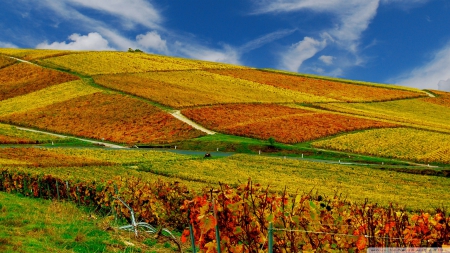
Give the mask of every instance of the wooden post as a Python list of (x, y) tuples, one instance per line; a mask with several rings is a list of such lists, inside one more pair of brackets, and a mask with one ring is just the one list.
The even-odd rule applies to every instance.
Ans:
[(188, 212), (189, 228), (190, 238), (192, 250), (193, 253), (196, 253), (195, 240), (194, 236), (193, 229), (192, 225), (190, 221), (190, 210), (189, 208)]
[(273, 253), (273, 226), (272, 222), (269, 223), (268, 236), (268, 251), (269, 253)]
[(219, 224), (218, 226), (217, 214), (215, 206), (215, 200), (213, 197), (213, 207), (214, 217), (216, 221), (215, 229), (216, 241), (217, 245), (217, 249), (218, 253), (221, 253), (220, 239)]

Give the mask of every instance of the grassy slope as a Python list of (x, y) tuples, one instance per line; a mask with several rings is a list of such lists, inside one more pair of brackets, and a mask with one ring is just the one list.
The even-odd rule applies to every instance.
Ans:
[(116, 227), (120, 224), (115, 223), (110, 217), (103, 217), (86, 210), (81, 209), (70, 203), (38, 199), (31, 199), (12, 194), (0, 192), (0, 252), (16, 252), (136, 252), (174, 252), (175, 244), (157, 240), (145, 235), (137, 239), (131, 233), (118, 231)]

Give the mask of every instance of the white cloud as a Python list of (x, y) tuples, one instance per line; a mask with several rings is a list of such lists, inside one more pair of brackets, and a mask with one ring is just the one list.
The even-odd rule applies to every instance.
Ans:
[(155, 31), (150, 31), (152, 32), (147, 32), (145, 35), (143, 34), (138, 35), (136, 38), (137, 43), (147, 49), (155, 50), (159, 52), (167, 52), (168, 50), (166, 40), (163, 40), (159, 34)]
[(36, 46), (36, 48), (43, 49), (51, 49), (74, 50), (115, 50), (109, 46), (107, 40), (102, 37), (99, 33), (94, 32), (87, 35), (82, 35), (74, 33), (67, 38), (72, 42), (67, 43), (65, 42), (54, 42), (50, 44), (46, 42), (41, 43)]
[(224, 45), (222, 49), (212, 49), (198, 44), (192, 43), (184, 43), (177, 41), (174, 45), (179, 52), (184, 56), (196, 59), (215, 62), (221, 62), (242, 65), (240, 61), (240, 52), (239, 50), (228, 45)]
[[(395, 83), (401, 85), (419, 88), (424, 89), (438, 89), (439, 82), (443, 88), (450, 77), (450, 43), (435, 53), (433, 55), (432, 59), (426, 63), (422, 66), (417, 67), (412, 70), (402, 74), (397, 77), (392, 78), (387, 82)], [(446, 79), (447, 81), (441, 81)]]
[(331, 65), (332, 64), (335, 57), (331, 56), (322, 55), (319, 57), (319, 61), (320, 60), (324, 63), (328, 65)]
[(285, 52), (283, 52), (281, 60), (282, 68), (292, 71), (298, 71), (300, 67), (304, 61), (310, 58), (323, 49), (327, 45), (326, 40), (319, 41), (309, 37), (305, 37), (303, 40), (293, 45)]
[(8, 42), (4, 42), (0, 41), (0, 48), (18, 48), (17, 46), (13, 44)]
[(441, 80), (439, 81), (438, 86), (438, 90), (447, 91), (449, 91), (450, 93), (450, 78), (446, 80), (447, 81)]

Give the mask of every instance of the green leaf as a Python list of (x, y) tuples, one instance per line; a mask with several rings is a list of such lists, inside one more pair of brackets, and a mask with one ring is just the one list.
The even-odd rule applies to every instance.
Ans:
[(316, 206), (314, 202), (312, 201), (310, 201), (310, 207), (314, 209), (316, 209)]

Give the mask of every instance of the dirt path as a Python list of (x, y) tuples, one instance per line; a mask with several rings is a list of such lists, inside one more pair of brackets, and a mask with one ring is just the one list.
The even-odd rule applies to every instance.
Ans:
[(427, 93), (429, 97), (435, 98), (436, 96), (432, 93), (428, 91), (424, 90), (425, 93)]
[(182, 116), (181, 112), (178, 110), (171, 112), (171, 115), (180, 120), (199, 130), (204, 132), (210, 135), (212, 135), (216, 134), (216, 132), (209, 130), (203, 127), (192, 121), (183, 115)]
[(27, 128), (19, 127), (15, 127), (20, 130), (32, 132), (45, 134), (54, 136), (62, 138), (71, 138), (86, 142), (92, 143), (98, 145), (110, 148), (117, 148), (115, 149), (128, 148), (123, 146), (122, 146), (99, 141), (95, 141), (81, 138), (74, 137), (58, 134), (37, 130)]

